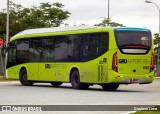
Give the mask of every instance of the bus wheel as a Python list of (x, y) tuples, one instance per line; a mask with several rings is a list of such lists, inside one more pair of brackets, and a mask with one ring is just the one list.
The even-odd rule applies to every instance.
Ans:
[(119, 85), (120, 84), (115, 83), (112, 83), (108, 84), (103, 84), (101, 85), (104, 91), (105, 90), (109, 91), (113, 91), (117, 89), (118, 89)]
[(19, 78), (22, 85), (27, 86), (31, 86), (35, 83), (34, 82), (30, 81), (27, 80), (27, 71), (26, 70), (22, 70), (20, 73), (20, 78)]
[(88, 89), (90, 85), (85, 83), (81, 83), (80, 80), (79, 72), (76, 70), (74, 70), (71, 75), (71, 82), (72, 88), (77, 89)]
[(76, 89), (80, 89), (81, 87), (80, 79), (79, 74), (80, 73), (76, 70), (74, 70), (71, 75), (71, 82), (72, 88)]
[(62, 82), (51, 82), (51, 84), (55, 87), (57, 87), (63, 84)]

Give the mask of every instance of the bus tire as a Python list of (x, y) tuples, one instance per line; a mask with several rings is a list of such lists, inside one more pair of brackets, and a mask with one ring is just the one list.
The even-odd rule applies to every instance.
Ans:
[(51, 82), (51, 83), (54, 87), (58, 87), (64, 83), (62, 82)]
[(31, 86), (35, 83), (34, 82), (30, 81), (27, 80), (27, 71), (26, 70), (22, 70), (20, 73), (20, 77), (19, 78), (22, 85), (27, 86)]
[(103, 90), (110, 91), (116, 91), (114, 90), (118, 89), (119, 85), (118, 83), (110, 83), (108, 84), (103, 84), (101, 85), (103, 89)]
[(89, 88), (89, 84), (82, 83), (80, 82), (80, 78), (78, 70), (74, 70), (71, 74), (71, 82), (72, 88), (77, 89), (88, 89)]
[(81, 89), (81, 86), (79, 74), (78, 70), (74, 70), (71, 74), (71, 82), (72, 88), (77, 89)]

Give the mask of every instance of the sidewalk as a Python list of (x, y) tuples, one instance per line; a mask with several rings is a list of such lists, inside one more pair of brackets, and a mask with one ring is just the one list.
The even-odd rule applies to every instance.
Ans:
[(153, 77), (156, 79), (160, 79), (160, 77)]
[(6, 80), (4, 76), (0, 76), (0, 81), (2, 81)]
[(6, 79), (4, 76), (0, 76), (0, 82), (7, 81), (18, 81), (16, 80)]

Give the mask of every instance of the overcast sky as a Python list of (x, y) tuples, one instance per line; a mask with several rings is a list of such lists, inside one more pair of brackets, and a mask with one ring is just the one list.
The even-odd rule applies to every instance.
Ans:
[[(152, 33), (158, 33), (159, 16), (159, 12), (157, 7), (153, 4), (145, 3), (145, 0), (110, 0), (110, 16), (112, 20), (112, 21), (120, 23), (126, 26), (135, 27), (146, 27), (150, 29), (151, 29)], [(85, 24), (89, 25), (93, 25), (99, 23), (104, 19), (100, 17), (106, 17), (108, 16), (107, 11), (108, 13), (108, 0), (11, 0), (15, 3), (21, 4), (22, 6), (26, 7), (37, 6), (41, 4), (39, 3), (54, 2), (58, 2), (58, 1), (65, 5), (64, 10), (68, 10), (71, 14), (69, 19), (64, 22), (67, 23), (72, 26), (75, 25)], [(7, 7), (6, 5), (7, 1), (8, 0), (0, 0), (1, 1), (0, 5), (0, 9), (3, 9)], [(160, 7), (160, 0), (149, 0), (155, 3)]]

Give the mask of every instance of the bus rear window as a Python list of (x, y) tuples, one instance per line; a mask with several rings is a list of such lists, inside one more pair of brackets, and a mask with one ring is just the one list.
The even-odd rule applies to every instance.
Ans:
[[(147, 53), (150, 48), (151, 48), (152, 44), (151, 33), (148, 31), (115, 31), (116, 40), (119, 50), (120, 48), (122, 52), (124, 50), (126, 51), (126, 49), (130, 49), (134, 50), (132, 49), (136, 50), (134, 49), (139, 50), (136, 52), (141, 53), (141, 52), (143, 53)], [(143, 51), (138, 51), (141, 49)], [(132, 50), (127, 50), (127, 51), (131, 51)]]
[(116, 39), (118, 47), (133, 46), (138, 46), (151, 47), (152, 43), (151, 42), (151, 34), (150, 32), (138, 31), (117, 31), (115, 32), (116, 38)]

